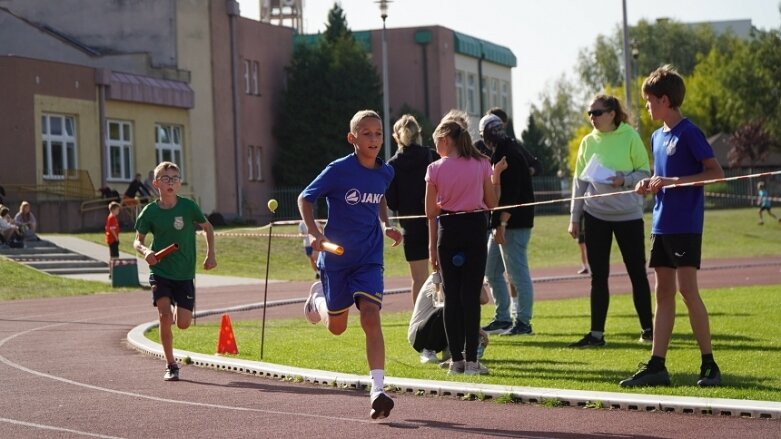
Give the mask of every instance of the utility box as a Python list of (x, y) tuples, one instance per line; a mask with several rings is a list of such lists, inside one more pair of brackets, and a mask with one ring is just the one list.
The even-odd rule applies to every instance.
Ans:
[(134, 258), (116, 258), (110, 260), (111, 283), (113, 287), (140, 287), (138, 276), (137, 260)]

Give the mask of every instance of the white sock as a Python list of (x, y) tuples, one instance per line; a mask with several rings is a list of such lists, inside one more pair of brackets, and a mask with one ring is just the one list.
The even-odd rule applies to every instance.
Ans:
[(326, 325), (328, 321), (328, 316), (329, 316), (325, 298), (323, 295), (321, 295), (314, 297), (314, 300), (313, 300), (315, 308), (321, 316), (321, 322)]
[(370, 371), (370, 375), (372, 380), (372, 386), (371, 393), (373, 394), (383, 392), (384, 386), (384, 369), (374, 369)]
[(602, 338), (604, 333), (599, 331), (591, 331), (591, 335), (595, 338), (599, 339)]

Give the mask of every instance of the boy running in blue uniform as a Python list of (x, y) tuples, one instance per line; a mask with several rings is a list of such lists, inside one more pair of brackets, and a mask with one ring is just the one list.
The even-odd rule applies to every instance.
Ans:
[[(377, 157), (383, 145), (382, 121), (375, 111), (363, 110), (353, 115), (347, 139), (354, 147), (354, 153), (332, 162), (303, 190), (298, 199), (300, 213), (312, 238), (312, 248), (321, 252), (318, 261), (322, 281), (314, 284), (305, 306), (305, 316), (310, 323), (315, 324), (322, 321), (332, 334), (339, 335), (346, 331), (349, 311), (354, 302), (359, 309), (361, 325), (365, 333), (367, 358), (372, 382), (370, 415), (373, 420), (387, 417), (394, 405), (393, 400), (383, 391), (385, 352), (380, 316), (383, 292), (383, 234), (394, 240), (394, 247), (402, 241), (401, 232), (388, 226), (387, 205), (384, 195), (394, 175), (393, 168)], [(321, 197), (327, 198), (328, 220), (322, 232), (314, 217), (313, 204)], [(325, 252), (322, 246), (327, 241), (341, 245), (345, 251), (341, 256)]]
[(670, 378), (664, 363), (675, 320), (676, 292), (679, 288), (687, 308), (692, 329), (702, 355), (698, 386), (716, 386), (721, 384), (721, 373), (713, 357), (708, 313), (700, 295), (697, 282), (697, 271), (700, 267), (704, 211), (704, 188), (700, 185), (665, 189), (665, 186), (723, 178), (723, 171), (705, 137), (699, 128), (683, 116), (680, 109), (685, 95), (685, 87), (682, 77), (669, 65), (656, 70), (645, 80), (642, 90), (651, 119), (664, 121), (664, 126), (653, 133), (651, 140), (654, 159), (654, 177), (639, 181), (634, 190), (640, 194), (655, 194), (655, 205), (653, 211), (650, 265), (655, 271), (656, 311), (653, 328), (652, 356), (647, 364), (631, 377), (620, 382), (621, 387), (670, 385)]

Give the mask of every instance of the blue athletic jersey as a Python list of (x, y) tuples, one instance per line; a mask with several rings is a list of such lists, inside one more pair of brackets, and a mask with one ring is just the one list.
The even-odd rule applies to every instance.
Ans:
[[(703, 171), (702, 161), (714, 157), (714, 153), (701, 130), (685, 117), (668, 132), (661, 128), (652, 133), (651, 141), (654, 160), (654, 174), (663, 177), (679, 177), (697, 174)], [(652, 234), (669, 234), (690, 233), (701, 234), (703, 230), (704, 208), (704, 186), (692, 186), (677, 188), (664, 188), (656, 194), (652, 225)]]
[(394, 175), (394, 169), (378, 158), (376, 169), (367, 169), (359, 163), (357, 156), (353, 153), (330, 163), (302, 192), (303, 199), (314, 204), (318, 198), (325, 197), (328, 205), (328, 218), (323, 232), (330, 241), (343, 246), (344, 254), (340, 256), (325, 252), (320, 253), (318, 264), (323, 270), (338, 270), (365, 264), (383, 264), (383, 243), (384, 235), (379, 218), (379, 205)]

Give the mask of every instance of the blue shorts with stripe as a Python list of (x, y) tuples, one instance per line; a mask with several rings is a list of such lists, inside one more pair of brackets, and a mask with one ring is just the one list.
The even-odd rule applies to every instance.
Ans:
[(368, 300), (375, 303), (381, 308), (384, 288), (383, 277), (383, 266), (379, 264), (367, 264), (340, 270), (321, 270), (321, 280), (329, 314), (340, 314), (348, 310), (356, 302), (359, 309), (361, 300)]

